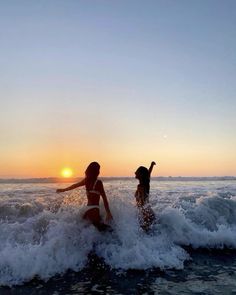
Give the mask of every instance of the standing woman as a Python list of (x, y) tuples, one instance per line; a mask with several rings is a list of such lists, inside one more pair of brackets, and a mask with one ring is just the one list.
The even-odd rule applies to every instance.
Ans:
[(112, 219), (112, 215), (109, 208), (109, 204), (106, 195), (103, 185), (102, 181), (97, 178), (100, 172), (100, 165), (96, 162), (90, 163), (85, 172), (85, 178), (79, 182), (72, 185), (64, 189), (57, 189), (57, 193), (71, 190), (81, 186), (85, 186), (86, 190), (87, 198), (87, 202), (86, 211), (83, 216), (83, 218), (88, 220), (100, 231), (110, 230), (111, 229), (109, 225), (103, 223), (100, 215), (100, 211), (99, 206), (100, 196), (102, 197), (104, 205), (106, 212), (106, 220), (108, 223)]
[(153, 169), (153, 166), (157, 163), (153, 162), (152, 162), (148, 170), (146, 167), (141, 166), (137, 169), (135, 173), (135, 177), (139, 180), (139, 185), (138, 183), (137, 189), (135, 193), (136, 203), (139, 210), (139, 220), (140, 226), (144, 231), (148, 231), (155, 220), (155, 215), (151, 207), (149, 202), (150, 180), (151, 173)]

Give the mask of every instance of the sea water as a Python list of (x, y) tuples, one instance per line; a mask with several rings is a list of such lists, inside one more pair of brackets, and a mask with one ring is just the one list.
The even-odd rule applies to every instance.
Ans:
[[(104, 180), (104, 185), (114, 220), (111, 224), (113, 232), (101, 233), (82, 218), (86, 201), (85, 188), (59, 194), (55, 194), (56, 188), (66, 187), (71, 184), (45, 183), (0, 183), (0, 294), (130, 294), (236, 294), (236, 180), (214, 181), (160, 181), (151, 179), (150, 203), (156, 215), (156, 222), (148, 235), (139, 228), (134, 196), (137, 183), (135, 179)], [(103, 204), (101, 200), (101, 215), (105, 216)]]

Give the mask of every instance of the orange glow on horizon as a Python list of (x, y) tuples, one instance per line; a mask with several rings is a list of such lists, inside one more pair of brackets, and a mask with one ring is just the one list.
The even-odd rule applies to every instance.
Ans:
[[(98, 161), (101, 166), (99, 177), (118, 177), (122, 176), (129, 177), (134, 177), (135, 170), (140, 166), (148, 167), (153, 159), (157, 164), (153, 170), (152, 176), (236, 176), (236, 159), (233, 150), (227, 153), (222, 151), (222, 149), (219, 145), (218, 149), (212, 150), (206, 146), (196, 148), (190, 145), (182, 147), (175, 145), (164, 147), (159, 144), (157, 153), (155, 144), (153, 149), (143, 146), (135, 150), (133, 146), (125, 146), (117, 151), (114, 147), (111, 154), (105, 148), (104, 151), (79, 150), (70, 149), (69, 152), (65, 149), (60, 149), (54, 145), (41, 148), (39, 152), (33, 145), (31, 149), (17, 149), (6, 152), (0, 156), (1, 169), (0, 178), (20, 178), (61, 177), (65, 179), (75, 177), (84, 177), (84, 172), (91, 161)], [(148, 157), (143, 151), (148, 149)]]

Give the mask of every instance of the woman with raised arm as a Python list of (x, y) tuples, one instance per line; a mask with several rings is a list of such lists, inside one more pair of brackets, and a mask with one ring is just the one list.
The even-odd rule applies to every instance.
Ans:
[(150, 178), (153, 168), (156, 163), (152, 162), (148, 170), (146, 167), (141, 166), (137, 169), (135, 173), (135, 177), (139, 180), (139, 185), (138, 183), (137, 189), (135, 193), (136, 203), (139, 210), (139, 219), (140, 225), (143, 230), (148, 231), (155, 220), (155, 215), (149, 203), (150, 180)]
[(109, 208), (109, 204), (106, 195), (103, 185), (102, 181), (97, 178), (100, 172), (100, 165), (96, 162), (90, 163), (85, 172), (85, 178), (79, 182), (72, 185), (66, 188), (62, 189), (57, 189), (57, 193), (68, 191), (85, 185), (87, 197), (87, 209), (83, 217), (83, 218), (88, 220), (100, 231), (110, 230), (111, 229), (109, 225), (103, 223), (100, 215), (100, 211), (99, 206), (100, 196), (102, 197), (104, 205), (106, 212), (106, 216), (105, 220), (108, 222), (112, 219), (112, 215)]

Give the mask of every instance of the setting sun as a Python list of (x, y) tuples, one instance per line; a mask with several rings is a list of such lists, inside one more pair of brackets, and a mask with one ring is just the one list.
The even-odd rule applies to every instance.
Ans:
[(67, 178), (72, 177), (73, 173), (72, 169), (70, 168), (63, 168), (61, 172), (61, 175), (65, 178)]

